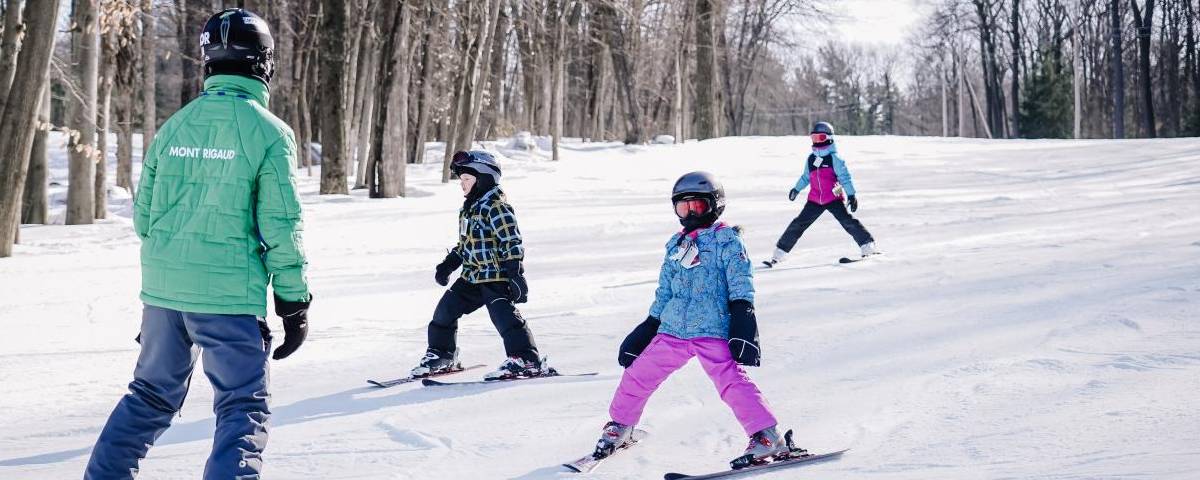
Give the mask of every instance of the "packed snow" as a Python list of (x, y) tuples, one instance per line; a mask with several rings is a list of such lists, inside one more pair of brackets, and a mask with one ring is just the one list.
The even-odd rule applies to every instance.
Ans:
[[(838, 143), (859, 188), (860, 218), (886, 254), (846, 266), (836, 261), (858, 249), (828, 214), (816, 222), (783, 265), (755, 275), (765, 365), (750, 372), (798, 443), (812, 451), (851, 450), (839, 460), (759, 476), (764, 479), (1196, 479), (1200, 466), (1200, 140), (1021, 141), (841, 136)], [(439, 162), (410, 167), (407, 199), (372, 200), (361, 189), (348, 196), (317, 196), (318, 176), (298, 171), (305, 211), (305, 237), (314, 299), (309, 340), (296, 355), (272, 365), (272, 414), (265, 478), (372, 479), (576, 479), (558, 465), (591, 451), (621, 372), (615, 360), (618, 343), (647, 314), (665, 241), (678, 228), (668, 197), (673, 180), (686, 171), (706, 169), (723, 178), (730, 202), (723, 219), (741, 226), (754, 261), (765, 259), (800, 204), (786, 201), (807, 150), (805, 137), (756, 137), (644, 146), (567, 141), (560, 162), (549, 162), (544, 139), (514, 148), (509, 140), (483, 144), (501, 155), (506, 189), (526, 240), (530, 303), (521, 306), (542, 351), (561, 372), (600, 371), (599, 376), (478, 386), (368, 388), (365, 379), (399, 377), (420, 360), (426, 325), (443, 290), (432, 281), (433, 268), (455, 240), (459, 185), (441, 183)], [(113, 191), (111, 218), (89, 226), (24, 226), (14, 257), (0, 260), (0, 479), (79, 478), (102, 424), (132, 378), (140, 319), (138, 241), (131, 228), (128, 193)], [(745, 447), (744, 433), (694, 361), (666, 382), (649, 404), (642, 425), (652, 436), (604, 464), (592, 479), (648, 479), (670, 471), (700, 473), (724, 468)], [(208, 454), (213, 428), (211, 387), (198, 373), (182, 413), (142, 463), (143, 479), (197, 478)], [(499, 364), (504, 350), (485, 312), (463, 319), (459, 335), (464, 364)], [(55, 137), (52, 179), (66, 181), (61, 138)], [(65, 187), (52, 187), (59, 224)], [(441, 159), (441, 146), (430, 143), (430, 158)]]

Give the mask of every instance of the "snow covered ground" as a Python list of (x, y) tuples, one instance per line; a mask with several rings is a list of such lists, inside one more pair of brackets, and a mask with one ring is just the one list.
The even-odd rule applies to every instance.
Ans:
[[(755, 273), (765, 365), (750, 372), (800, 444), (812, 450), (852, 449), (840, 460), (758, 478), (883, 479), (1200, 479), (1200, 140), (1118, 141), (998, 141), (884, 137), (843, 137), (840, 142), (861, 194), (859, 215), (887, 255), (844, 267), (835, 261), (857, 249), (829, 215), (817, 221), (781, 269)], [(309, 340), (297, 355), (273, 365), (273, 412), (266, 478), (525, 479), (577, 478), (557, 466), (591, 450), (620, 374), (615, 352), (620, 339), (647, 314), (663, 244), (677, 226), (667, 198), (675, 177), (692, 169), (708, 169), (724, 179), (730, 201), (724, 219), (742, 225), (754, 260), (765, 258), (800, 204), (785, 200), (806, 149), (804, 138), (733, 138), (678, 145), (567, 144), (561, 163), (503, 148), (505, 183), (527, 242), (531, 302), (522, 307), (543, 352), (563, 372), (600, 371), (600, 376), (543, 383), (370, 390), (364, 379), (399, 376), (418, 360), (425, 341), (425, 326), (442, 291), (432, 280), (432, 269), (455, 239), (458, 186), (439, 184), (436, 164), (410, 168), (409, 198), (371, 201), (359, 190), (348, 196), (316, 196), (317, 177), (301, 177), (314, 301)], [(78, 478), (100, 427), (129, 382), (137, 351), (139, 269), (126, 196), (116, 196), (113, 218), (91, 226), (26, 226), (14, 256), (0, 262), (0, 479)], [(721, 468), (744, 447), (744, 434), (694, 362), (668, 381), (650, 403), (642, 426), (653, 434), (644, 444), (608, 462), (592, 478), (658, 478), (667, 471), (701, 472)], [(206, 458), (213, 428), (211, 388), (198, 374), (183, 412), (143, 463), (144, 479), (196, 478)], [(504, 353), (485, 312), (464, 319), (459, 336), (465, 363), (497, 364)]]

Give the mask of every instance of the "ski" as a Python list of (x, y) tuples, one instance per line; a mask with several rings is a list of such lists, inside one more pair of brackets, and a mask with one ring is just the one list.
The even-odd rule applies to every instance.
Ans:
[(489, 380), (467, 381), (447, 382), (426, 378), (422, 379), (422, 384), (427, 387), (438, 386), (477, 385), (506, 383), (511, 382), (543, 379), (550, 378), (574, 377), (595, 376), (600, 372), (592, 372), (573, 374), (562, 374), (555, 372), (554, 373), (532, 377), (520, 377), (504, 379)]
[(382, 388), (387, 388), (416, 381), (427, 378), (445, 376), (459, 373), (464, 371), (477, 369), (486, 367), (486, 364), (479, 364), (422, 377), (407, 376), (389, 380), (378, 380), (368, 379), (366, 382), (375, 387)]
[(808, 265), (776, 266), (767, 266), (764, 262), (754, 266), (754, 271), (759, 272), (784, 271), (791, 270), (798, 270), (820, 268), (830, 266), (826, 264)]
[(875, 254), (859, 257), (861, 258), (855, 258), (843, 257), (839, 259), (839, 263), (843, 264), (847, 264), (862, 261), (874, 256), (880, 255), (883, 253), (875, 253)]
[(828, 453), (814, 454), (805, 453), (801, 455), (758, 465), (752, 465), (744, 468), (699, 475), (689, 475), (678, 473), (669, 473), (664, 476), (664, 480), (678, 480), (682, 479), (695, 480), (728, 478), (754, 474), (765, 470), (780, 469), (798, 466), (826, 460), (831, 460), (839, 457), (849, 449)]
[(648, 436), (648, 432), (638, 429), (634, 429), (630, 436), (630, 440), (613, 451), (610, 455), (600, 458), (595, 458), (593, 454), (589, 454), (574, 461), (562, 464), (562, 466), (576, 473), (589, 473), (595, 470), (603, 462), (619, 452), (629, 448), (644, 439)]

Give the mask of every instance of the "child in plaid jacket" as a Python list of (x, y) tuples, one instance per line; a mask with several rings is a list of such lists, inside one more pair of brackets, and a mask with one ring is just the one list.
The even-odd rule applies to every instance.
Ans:
[(482, 150), (455, 153), (451, 169), (459, 176), (465, 197), (459, 216), (459, 241), (436, 268), (435, 279), (443, 287), (449, 283), (450, 274), (461, 267), (460, 276), (445, 293), (436, 308), (428, 330), (428, 348), (421, 362), (411, 373), (416, 378), (461, 370), (456, 343), (457, 324), (461, 317), (485, 306), (493, 323), (503, 339), (507, 357), (496, 370), (484, 376), (490, 380), (538, 376), (551, 372), (538, 350), (528, 326), (515, 305), (526, 301), (528, 289), (523, 270), (524, 249), (515, 214), (499, 185), (500, 167), (492, 155)]

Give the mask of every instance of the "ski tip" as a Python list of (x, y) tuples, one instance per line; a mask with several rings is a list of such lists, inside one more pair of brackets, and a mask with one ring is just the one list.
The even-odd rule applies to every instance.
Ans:
[(856, 262), (858, 260), (854, 260), (847, 257), (841, 257), (838, 262), (844, 264)]
[(573, 465), (565, 463), (561, 465), (569, 471), (575, 473), (582, 473), (582, 470)]
[(678, 473), (668, 473), (664, 475), (664, 480), (676, 480), (690, 478), (691, 476), (686, 474)]

